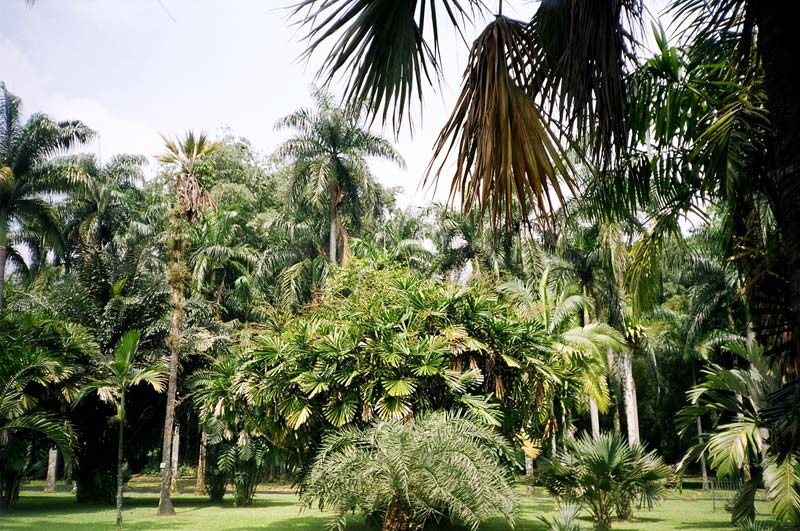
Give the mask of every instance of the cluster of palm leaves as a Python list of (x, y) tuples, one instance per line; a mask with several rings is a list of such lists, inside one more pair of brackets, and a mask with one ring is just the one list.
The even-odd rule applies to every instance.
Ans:
[(383, 531), (413, 531), (435, 522), (453, 521), (474, 531), (485, 520), (499, 512), (512, 526), (515, 518), (515, 501), (509, 475), (499, 460), (512, 458), (512, 450), (508, 443), (477, 417), (457, 413), (440, 412), (416, 417), (413, 422), (379, 421), (366, 428), (351, 427), (327, 436), (324, 440), (309, 472), (303, 480), (302, 498), (308, 506), (318, 505), (320, 509), (335, 509), (339, 515), (331, 527), (344, 531), (347, 514), (356, 510), (381, 523)]
[(609, 530), (615, 515), (623, 520), (632, 517), (632, 503), (637, 502), (642, 506), (650, 507), (664, 496), (665, 482), (671, 471), (654, 452), (648, 452), (640, 445), (630, 445), (616, 433), (605, 433), (596, 438), (585, 435), (569, 443), (566, 449), (555, 456), (542, 461), (539, 472), (539, 481), (555, 496), (566, 501), (581, 504), (590, 514), (597, 530)]

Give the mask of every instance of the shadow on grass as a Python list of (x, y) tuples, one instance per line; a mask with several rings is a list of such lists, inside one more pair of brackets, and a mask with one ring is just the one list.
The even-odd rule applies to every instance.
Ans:
[[(55, 496), (46, 494), (36, 495), (27, 494), (21, 498), (12, 514), (18, 516), (26, 516), (30, 514), (42, 515), (40, 513), (74, 514), (83, 514), (114, 510), (114, 505), (98, 504), (82, 504), (77, 502), (73, 496)], [(220, 503), (212, 503), (206, 498), (177, 497), (172, 500), (176, 510), (184, 512), (207, 508), (215, 508), (235, 510), (231, 500), (224, 500)], [(158, 497), (142, 496), (129, 496), (124, 498), (123, 505), (124, 510), (136, 508), (143, 508), (152, 507), (155, 516), (159, 501)], [(297, 504), (296, 500), (287, 496), (286, 499), (271, 497), (264, 499), (256, 499), (250, 508), (264, 508), (288, 506), (293, 506)]]

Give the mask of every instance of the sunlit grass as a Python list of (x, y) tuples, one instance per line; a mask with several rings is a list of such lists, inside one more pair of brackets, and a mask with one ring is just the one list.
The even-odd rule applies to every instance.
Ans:
[[(147, 530), (269, 531), (292, 530), (324, 530), (331, 516), (314, 509), (303, 509), (297, 497), (292, 494), (279, 494), (260, 489), (254, 507), (234, 508), (229, 498), (219, 505), (210, 504), (206, 498), (183, 493), (174, 497), (176, 517), (159, 518), (155, 516), (158, 499), (156, 492), (137, 492), (150, 484), (141, 480), (134, 483), (134, 490), (126, 494), (125, 515), (125, 529), (142, 531)], [(23, 491), (15, 512), (9, 515), (0, 516), (0, 529), (13, 531), (54, 530), (61, 531), (112, 530), (114, 523), (114, 511), (112, 507), (79, 505), (68, 492), (46, 494), (33, 490), (36, 485), (30, 485)], [(719, 501), (715, 512), (708, 493), (674, 491), (662, 505), (651, 511), (637, 511), (635, 521), (614, 523), (614, 531), (654, 531), (731, 529), (729, 522), (730, 514), (724, 511)], [(545, 531), (545, 527), (536, 517), (553, 515), (553, 500), (542, 496), (533, 498), (521, 498), (517, 529), (521, 531)], [(482, 527), (482, 531), (498, 531), (508, 529), (501, 519), (497, 519)], [(759, 500), (757, 507), (760, 519), (771, 521), (767, 504)], [(357, 516), (352, 518), (352, 531), (364, 531), (370, 529)], [(590, 523), (586, 519), (583, 524), (588, 528)]]

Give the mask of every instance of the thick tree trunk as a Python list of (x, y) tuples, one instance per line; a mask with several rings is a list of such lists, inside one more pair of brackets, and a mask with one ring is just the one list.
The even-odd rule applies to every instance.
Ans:
[(55, 447), (51, 447), (48, 453), (48, 461), (46, 485), (45, 484), (44, 492), (50, 493), (55, 492), (55, 487), (57, 479), (58, 453), (58, 449)]
[(0, 212), (0, 309), (2, 309), (4, 304), (4, 294), (5, 276), (7, 253), (8, 223), (8, 218), (6, 212)]
[(118, 439), (117, 466), (117, 481), (116, 504), (116, 527), (117, 531), (122, 531), (123, 517), (122, 513), (123, 505), (123, 451), (123, 441), (125, 417), (124, 413), (125, 409), (125, 392), (123, 388), (121, 395), (118, 411), (119, 426)]
[(640, 443), (638, 416), (638, 407), (636, 395), (636, 391), (632, 368), (632, 355), (630, 350), (626, 349), (622, 351), (621, 362), (622, 381), (628, 437), (628, 441), (631, 445)]
[(413, 519), (409, 505), (404, 500), (400, 500), (393, 498), (389, 505), (383, 522), (382, 531), (414, 531), (421, 528)]
[(755, 12), (758, 29), (758, 50), (761, 56), (765, 75), (765, 86), (772, 129), (772, 136), (770, 148), (769, 174), (774, 181), (777, 192), (778, 211), (775, 218), (780, 229), (790, 290), (790, 297), (793, 320), (792, 324), (795, 336), (795, 364), (800, 340), (800, 327), (797, 322), (800, 317), (800, 207), (800, 130), (800, 85), (796, 80), (798, 66), (796, 22), (800, 13), (800, 5), (796, 2), (761, 2), (750, 2)]
[(597, 402), (594, 399), (590, 397), (589, 400), (590, 416), (592, 436), (596, 441), (600, 436), (599, 409)]
[(202, 496), (205, 492), (205, 473), (206, 463), (207, 441), (207, 435), (204, 429), (201, 428), (202, 432), (201, 437), (197, 468), (197, 475), (195, 493), (196, 496)]
[(338, 190), (334, 182), (330, 184), (330, 201), (329, 210), (330, 223), (329, 246), (329, 260), (332, 265), (337, 265), (337, 241), (338, 243), (337, 232), (338, 195)]
[(179, 424), (176, 424), (173, 433), (171, 455), (171, 474), (170, 493), (178, 493), (178, 477), (179, 455), (180, 437)]

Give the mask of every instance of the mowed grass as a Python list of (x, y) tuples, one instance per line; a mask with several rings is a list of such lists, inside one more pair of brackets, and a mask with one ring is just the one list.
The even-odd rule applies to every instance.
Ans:
[[(332, 515), (313, 509), (303, 509), (296, 495), (261, 492), (257, 495), (255, 506), (235, 509), (229, 501), (216, 505), (208, 503), (207, 498), (184, 494), (173, 497), (177, 515), (173, 517), (156, 517), (157, 493), (126, 493), (124, 520), (124, 528), (128, 530), (173, 530), (242, 531), (324, 530)], [(112, 507), (78, 505), (69, 493), (62, 492), (49, 494), (27, 490), (22, 493), (16, 511), (7, 515), (0, 515), (0, 529), (12, 531), (52, 530), (57, 531), (80, 531), (109, 530), (114, 528), (115, 514)], [(654, 531), (730, 529), (730, 515), (718, 506), (714, 513), (711, 500), (683, 499), (670, 498), (653, 511), (637, 511), (635, 521), (614, 523), (613, 529), (617, 531)], [(536, 517), (553, 515), (553, 500), (543, 497), (521, 498), (517, 531), (546, 531), (546, 527)], [(502, 520), (496, 519), (483, 526), (482, 531), (505, 531), (509, 529)], [(358, 516), (354, 516), (349, 530), (360, 531), (371, 529)], [(759, 519), (772, 522), (766, 502), (758, 502)], [(584, 526), (589, 529), (591, 523), (585, 517)]]

